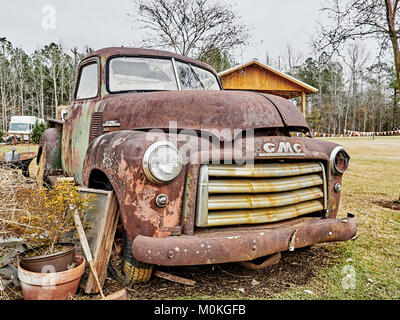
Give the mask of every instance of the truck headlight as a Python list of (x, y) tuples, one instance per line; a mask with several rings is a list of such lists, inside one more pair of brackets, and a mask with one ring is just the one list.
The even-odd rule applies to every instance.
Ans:
[(349, 165), (350, 159), (350, 157), (343, 147), (339, 146), (332, 151), (330, 158), (332, 173), (336, 175), (341, 174), (343, 174), (347, 169)]
[(159, 184), (163, 184), (173, 180), (178, 176), (182, 168), (182, 163), (181, 158), (177, 149), (173, 144), (167, 141), (161, 141), (155, 143), (148, 148), (144, 155), (143, 160), (143, 169), (145, 174), (148, 179), (155, 183)]

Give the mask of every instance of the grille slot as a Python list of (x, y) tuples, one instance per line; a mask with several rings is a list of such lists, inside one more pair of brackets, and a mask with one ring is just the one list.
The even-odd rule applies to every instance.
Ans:
[(89, 140), (90, 142), (102, 133), (102, 112), (94, 112), (92, 116), (91, 127), (90, 132), (90, 136)]
[(306, 163), (279, 163), (257, 164), (253, 166), (221, 165), (204, 165), (200, 167), (197, 203), (196, 226), (200, 227), (263, 223), (285, 220), (310, 213), (324, 210), (327, 206), (326, 191), (326, 179), (324, 166), (318, 162), (308, 162)]

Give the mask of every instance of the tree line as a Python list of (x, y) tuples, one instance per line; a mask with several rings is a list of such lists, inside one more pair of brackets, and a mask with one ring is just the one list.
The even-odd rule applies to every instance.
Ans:
[[(318, 22), (319, 28), (312, 40), (312, 49), (318, 59), (307, 60), (299, 70), (301, 75), (308, 79), (313, 76), (307, 75), (317, 67), (319, 76), (310, 81), (321, 91), (313, 97), (313, 108), (310, 115), (310, 119), (314, 125), (323, 127), (330, 133), (341, 133), (342, 128), (359, 131), (387, 131), (400, 127), (400, 118), (398, 114), (398, 92), (400, 81), (400, 50), (398, 37), (400, 33), (400, 15), (399, 0), (324, 0), (321, 5), (322, 19)], [(374, 54), (366, 49), (365, 43), (375, 45), (377, 49)]]
[[(398, 91), (400, 79), (400, 52), (398, 37), (400, 33), (399, 16), (399, 0), (323, 0), (322, 5), (322, 20), (317, 22), (318, 28), (311, 40), (310, 53), (306, 55), (296, 50), (289, 43), (284, 54), (272, 57), (266, 52), (265, 63), (281, 71), (289, 74), (318, 89), (318, 93), (309, 96), (306, 116), (311, 129), (325, 133), (343, 133), (344, 129), (356, 131), (388, 131), (400, 126), (400, 119), (398, 103)], [(135, 21), (136, 28), (147, 31), (141, 45), (148, 47), (160, 47), (199, 59), (211, 65), (219, 72), (235, 65), (234, 54), (235, 50), (251, 44), (252, 35), (233, 5), (207, 0), (197, 0), (190, 2), (182, 0), (134, 0), (137, 17)], [(364, 45), (366, 39), (378, 44), (379, 50), (374, 58)]]
[(263, 61), (267, 64), (304, 82), (318, 89), (317, 93), (307, 96), (307, 121), (312, 130), (323, 133), (340, 134), (347, 130), (366, 132), (375, 132), (388, 131), (400, 126), (400, 114), (398, 104), (398, 91), (396, 71), (390, 61), (381, 61), (375, 58), (371, 58), (370, 52), (359, 42), (348, 46), (344, 55), (340, 57), (327, 57), (326, 53), (316, 54), (312, 57), (307, 56), (296, 50), (289, 44), (286, 51), (272, 58), (268, 53)]
[[(400, 51), (397, 37), (400, 32), (398, 0), (324, 0), (322, 10), (326, 14), (311, 42), (310, 53), (305, 54), (287, 44), (285, 53), (272, 57), (266, 53), (264, 62), (281, 71), (289, 74), (318, 89), (318, 93), (309, 96), (306, 117), (312, 130), (325, 133), (342, 133), (345, 129), (355, 131), (388, 131), (400, 126), (399, 101), (400, 63)], [(188, 1), (180, 0), (134, 0), (134, 27), (143, 32), (144, 38), (139, 46), (151, 48), (161, 48), (193, 57), (210, 64), (219, 72), (235, 65), (235, 50), (251, 44), (252, 35), (249, 28), (243, 24), (233, 5), (225, 4), (221, 1), (203, 0)], [(27, 55), (21, 48), (15, 47), (5, 38), (0, 38), (0, 130), (6, 131), (9, 118), (13, 115), (34, 115), (42, 118), (55, 117), (58, 105), (68, 105), (71, 99), (77, 65), (84, 55), (92, 51), (88, 46), (81, 51), (76, 48), (68, 49), (61, 43), (50, 43)], [(373, 57), (364, 44), (367, 39), (377, 41), (380, 51)]]
[(0, 131), (7, 131), (7, 127), (10, 117), (14, 115), (31, 115), (41, 118), (56, 117), (57, 107), (61, 105), (67, 105), (70, 103), (73, 87), (75, 81), (76, 69), (79, 62), (91, 49), (87, 47), (80, 51), (75, 47), (69, 50), (65, 48), (62, 43), (51, 43), (35, 50), (32, 54), (27, 54), (23, 49), (13, 46), (13, 44), (5, 38), (0, 38)]

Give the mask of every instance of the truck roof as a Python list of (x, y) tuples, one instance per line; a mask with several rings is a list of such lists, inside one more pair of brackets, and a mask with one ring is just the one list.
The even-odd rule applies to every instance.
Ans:
[(108, 58), (112, 56), (135, 56), (156, 57), (171, 58), (196, 65), (200, 67), (208, 70), (216, 74), (216, 71), (209, 65), (198, 60), (185, 56), (176, 53), (160, 50), (126, 47), (108, 47), (93, 52), (88, 54), (83, 60), (93, 57), (97, 56), (101, 58)]
[(34, 122), (39, 121), (43, 120), (34, 116), (11, 116), (10, 124), (11, 123), (36, 123)]

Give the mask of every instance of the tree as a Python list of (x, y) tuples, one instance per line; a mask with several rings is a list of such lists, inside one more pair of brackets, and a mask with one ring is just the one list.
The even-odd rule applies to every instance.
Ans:
[(327, 12), (330, 23), (321, 26), (321, 36), (313, 42), (319, 51), (330, 50), (331, 53), (339, 52), (343, 44), (348, 41), (353, 41), (359, 39), (375, 39), (379, 41), (382, 50), (387, 49), (389, 42), (392, 48), (397, 81), (400, 85), (400, 49), (398, 39), (398, 35), (400, 31), (399, 10), (399, 0), (330, 0), (328, 5), (321, 10)]
[(232, 57), (230, 56), (228, 52), (222, 52), (219, 48), (212, 46), (202, 52), (198, 59), (199, 60), (208, 64), (214, 68), (217, 72), (220, 72), (226, 70), (230, 68), (235, 64)]
[(32, 60), (32, 64), (33, 69), (32, 72), (35, 94), (37, 100), (37, 105), (40, 106), (40, 112), (39, 114), (40, 118), (44, 118), (45, 101), (44, 94), (45, 67), (43, 62), (43, 58), (40, 52), (41, 51), (36, 50), (33, 55)]
[(47, 128), (47, 124), (40, 122), (36, 121), (36, 122), (32, 130), (32, 142), (36, 144), (39, 144), (41, 137), (43, 133)]
[(196, 58), (204, 56), (210, 50), (214, 48), (218, 49), (222, 55), (242, 45), (247, 44), (249, 37), (248, 29), (241, 22), (241, 18), (234, 11), (231, 5), (215, 3), (210, 0), (196, 0), (192, 1), (182, 0), (134, 0), (137, 7), (137, 16), (135, 19), (138, 27), (146, 31), (145, 38), (143, 45), (150, 48), (162, 48), (171, 49), (177, 53), (187, 56), (192, 56)]
[(69, 103), (72, 95), (77, 63), (92, 49), (87, 47), (83, 48), (83, 53), (79, 52), (75, 47), (73, 51), (74, 57), (60, 44), (56, 44), (52, 43), (36, 50), (30, 55), (26, 54), (21, 48), (16, 48), (5, 38), (0, 38), (0, 129), (7, 132), (7, 125), (11, 115), (28, 115), (37, 116), (41, 118), (54, 117), (57, 105), (60, 104), (64, 105)]
[(393, 105), (393, 111), (392, 128), (398, 128), (397, 122), (396, 113), (398, 106), (399, 98), (397, 94), (399, 89), (399, 88), (396, 76), (396, 71), (392, 68), (387, 68), (388, 76), (388, 84), (389, 88), (393, 90), (393, 99), (392, 97)]
[(340, 63), (333, 61), (326, 62), (323, 56), (317, 59), (309, 58), (301, 65), (294, 68), (292, 73), (298, 79), (318, 88), (318, 93), (309, 97), (309, 101), (313, 106), (312, 111), (307, 118), (308, 122), (313, 129), (320, 132), (335, 133), (341, 132), (344, 120), (344, 101), (345, 95), (343, 91), (344, 83), (343, 68)]
[(62, 46), (54, 43), (49, 44), (51, 45), (46, 45), (42, 50), (42, 56), (44, 57), (47, 68), (52, 84), (53, 88), (54, 106), (54, 111), (53, 115), (57, 113), (57, 108), (59, 104), (59, 100), (58, 98), (59, 94), (58, 81), (57, 81), (61, 73), (61, 69), (59, 64), (61, 60), (62, 50)]

